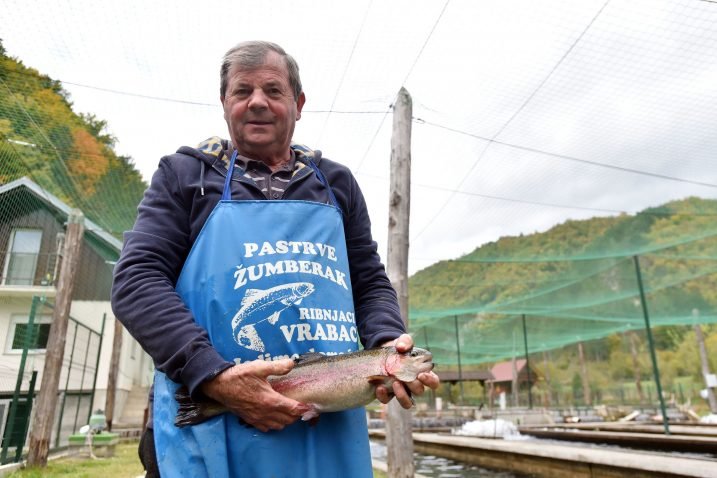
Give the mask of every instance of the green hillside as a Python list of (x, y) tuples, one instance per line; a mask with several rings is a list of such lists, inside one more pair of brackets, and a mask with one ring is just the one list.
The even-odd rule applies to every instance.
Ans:
[(77, 114), (73, 110), (69, 95), (58, 82), (25, 65), (17, 59), (10, 57), (0, 43), (0, 184), (4, 184), (25, 175), (70, 205), (81, 209), (87, 217), (118, 237), (133, 224), (137, 206), (147, 185), (143, 181), (129, 157), (118, 156), (114, 151), (114, 139), (105, 132), (106, 123), (92, 115)]
[(456, 322), (461, 336), (463, 360), (473, 364), (512, 356), (516, 339), (523, 343), (522, 317), (525, 316), (532, 351), (549, 350), (580, 341), (605, 337), (613, 333), (645, 327), (633, 256), (638, 256), (650, 316), (654, 326), (717, 322), (717, 201), (692, 197), (630, 215), (565, 222), (543, 233), (501, 238), (455, 260), (443, 261), (416, 273), (409, 280), (411, 330), (416, 334), (418, 343), (426, 341), (442, 354), (444, 363), (456, 363)]

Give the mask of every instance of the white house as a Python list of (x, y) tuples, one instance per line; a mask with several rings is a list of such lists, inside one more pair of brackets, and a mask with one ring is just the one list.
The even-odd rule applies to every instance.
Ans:
[[(26, 392), (31, 371), (37, 371), (35, 390), (41, 389), (45, 347), (52, 317), (52, 310), (47, 304), (54, 304), (66, 223), (71, 207), (26, 177), (0, 186), (0, 348), (0, 437), (7, 424), (9, 407), (16, 387), (33, 297), (39, 297), (34, 321), (38, 324), (26, 362), (22, 389)], [(73, 418), (62, 422), (63, 433), (85, 423), (91, 399), (91, 410), (104, 409), (112, 351), (115, 319), (109, 302), (113, 266), (119, 255), (123, 243), (86, 218), (85, 229), (73, 294), (64, 360), (60, 383), (58, 410)], [(153, 369), (152, 361), (123, 328), (123, 335), (115, 400), (114, 422), (137, 426), (141, 425), (141, 414), (126, 409), (130, 394), (138, 397), (139, 403), (131, 406), (141, 408), (152, 379)], [(88, 395), (94, 386), (95, 393)]]

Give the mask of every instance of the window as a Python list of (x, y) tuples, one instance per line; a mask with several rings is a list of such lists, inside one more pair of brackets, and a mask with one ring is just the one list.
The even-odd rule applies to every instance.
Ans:
[[(24, 348), (27, 335), (29, 331), (28, 322), (29, 318), (26, 316), (14, 316), (11, 321), (9, 337), (8, 352), (21, 352)], [(41, 316), (35, 318), (33, 326), (33, 335), (30, 344), (29, 350), (34, 351), (42, 351), (46, 349), (52, 320), (51, 316)]]
[(33, 285), (40, 250), (42, 231), (34, 229), (16, 229), (12, 231), (11, 242), (7, 257), (4, 283), (7, 285)]

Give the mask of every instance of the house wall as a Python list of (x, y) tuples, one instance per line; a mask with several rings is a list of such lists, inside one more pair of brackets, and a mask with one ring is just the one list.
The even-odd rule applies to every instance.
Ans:
[[(59, 260), (56, 255), (57, 251), (57, 234), (65, 231), (62, 225), (47, 209), (36, 207), (38, 208), (17, 213), (12, 217), (3, 216), (0, 225), (0, 251), (2, 251), (0, 274), (5, 274), (7, 255), (11, 240), (13, 228), (42, 229), (41, 245), (33, 284), (39, 284), (44, 280), (48, 280), (48, 275), (51, 282), (55, 271), (55, 261)], [(28, 195), (26, 199), (29, 205), (38, 202)]]
[[(27, 298), (11, 297), (0, 297), (0, 393), (14, 391), (16, 384), (21, 358), (21, 353), (15, 352), (10, 352), (12, 338), (9, 334), (11, 329), (11, 321), (13, 316), (28, 316), (30, 311), (31, 300)], [(44, 357), (38, 357), (38, 354), (30, 353), (27, 358), (26, 365), (26, 370), (44, 366)]]
[[(14, 391), (22, 353), (11, 350), (11, 320), (13, 316), (28, 316), (31, 308), (31, 299), (19, 297), (0, 297), (0, 372), (0, 392)], [(98, 332), (102, 331), (102, 318), (105, 313), (106, 319), (98, 369), (97, 389), (106, 389), (108, 380), (114, 334), (114, 319), (109, 301), (74, 301), (71, 306), (70, 315), (80, 323)], [(117, 388), (129, 390), (135, 385), (147, 388), (151, 383), (153, 371), (151, 360), (126, 330), (122, 328), (123, 332), (122, 349), (120, 359)], [(38, 380), (39, 385), (44, 365), (44, 353), (36, 353), (30, 352), (26, 362), (26, 370), (36, 369), (39, 373)], [(77, 343), (77, 349), (72, 361), (77, 364), (84, 362), (84, 336)], [(69, 346), (73, 340), (74, 325), (70, 324), (66, 341), (68, 346), (64, 360), (65, 368), (69, 362)], [(92, 372), (96, 366), (95, 356), (87, 359), (88, 370)], [(93, 338), (91, 353), (95, 351), (99, 343)], [(70, 388), (79, 387), (80, 383), (76, 380), (70, 382)], [(41, 308), (41, 314), (52, 314), (48, 308)], [(83, 388), (87, 388), (87, 377)], [(61, 380), (63, 387), (65, 382)]]
[[(115, 319), (109, 302), (113, 265), (119, 255), (118, 246), (103, 239), (86, 228), (80, 254), (72, 297), (70, 316), (83, 325), (100, 333), (104, 315), (105, 321), (101, 349), (99, 338), (71, 320), (68, 326), (65, 354), (59, 385), (60, 389), (90, 391), (93, 385), (94, 372), (97, 367), (96, 391), (91, 410), (105, 409), (106, 394), (113, 344)], [(0, 276), (4, 271), (13, 228), (42, 229), (42, 238), (33, 285), (4, 285), (0, 279), (0, 403), (0, 433), (5, 421), (8, 397), (14, 392), (22, 355), (21, 351), (11, 351), (13, 317), (29, 317), (33, 295), (45, 295), (50, 303), (55, 303), (55, 285), (59, 276), (61, 259), (58, 255), (58, 234), (65, 232), (64, 225), (66, 219), (59, 210), (26, 189), (19, 188), (4, 192), (0, 197)], [(115, 418), (121, 416), (126, 398), (134, 387), (148, 388), (152, 381), (153, 368), (151, 359), (123, 328), (123, 337), (117, 381)], [(44, 352), (29, 352), (25, 366), (26, 378), (23, 383), (23, 390), (27, 389), (29, 372), (35, 369), (38, 373), (36, 391), (41, 387), (45, 356)], [(38, 315), (53, 315), (50, 307), (39, 307)], [(62, 399), (70, 403), (77, 400), (76, 395), (69, 394)], [(73, 366), (68, 380), (68, 366), (71, 359)], [(90, 402), (80, 402), (82, 407), (88, 407)], [(92, 337), (89, 348), (86, 342)], [(74, 341), (74, 353), (70, 347)], [(99, 363), (96, 357), (99, 349)]]
[[(12, 198), (3, 197), (0, 204), (15, 203), (22, 204), (22, 209), (18, 206), (12, 208), (4, 207), (0, 223), (0, 249), (2, 265), (0, 269), (0, 274), (4, 274), (13, 229), (20, 228), (38, 229), (42, 230), (41, 244), (33, 284), (38, 285), (52, 285), (59, 278), (61, 258), (58, 254), (57, 234), (64, 233), (64, 218), (59, 218), (46, 208), (40, 200), (29, 192), (15, 191)], [(76, 273), (76, 281), (73, 291), (73, 300), (109, 300), (112, 281), (112, 264), (117, 258), (120, 252), (101, 245), (103, 244), (86, 229)]]

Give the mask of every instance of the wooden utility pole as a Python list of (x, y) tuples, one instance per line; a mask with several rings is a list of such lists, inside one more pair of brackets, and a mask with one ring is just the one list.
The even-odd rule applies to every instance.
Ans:
[(633, 365), (633, 371), (637, 393), (638, 393), (639, 401), (641, 404), (645, 402), (644, 394), (641, 383), (641, 373), (638, 355), (637, 338), (637, 334), (633, 331), (627, 332), (629, 340), (632, 359)]
[[(387, 263), (387, 274), (397, 294), (403, 320), (408, 330), (408, 254), (409, 240), (411, 136), (412, 100), (407, 90), (402, 87), (398, 94), (393, 113), (393, 132), (391, 142), (391, 161)], [(389, 404), (386, 425), (386, 433), (388, 476), (392, 478), (410, 478), (414, 476), (412, 429), (412, 412), (404, 409), (393, 399)]]
[(591, 405), (591, 392), (589, 380), (589, 376), (586, 362), (584, 354), (583, 344), (581, 340), (578, 344), (579, 360), (581, 368), (582, 380), (583, 392), (585, 405)]
[(44, 367), (40, 391), (38, 395), (35, 414), (31, 431), (29, 444), (28, 465), (45, 467), (47, 463), (51, 433), (55, 415), (58, 388), (65, 348), (69, 314), (71, 305), (72, 295), (82, 242), (84, 227), (84, 217), (79, 210), (73, 209), (69, 216), (55, 303), (52, 322), (47, 343)]
[(112, 431), (112, 426), (113, 420), (116, 391), (120, 354), (122, 346), (123, 332), (123, 327), (120, 321), (115, 318), (113, 345), (108, 380), (107, 393), (105, 407), (105, 413), (108, 431)]

